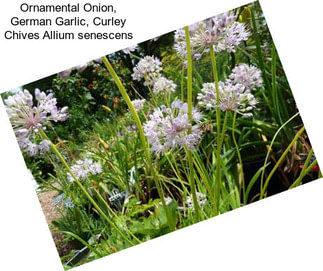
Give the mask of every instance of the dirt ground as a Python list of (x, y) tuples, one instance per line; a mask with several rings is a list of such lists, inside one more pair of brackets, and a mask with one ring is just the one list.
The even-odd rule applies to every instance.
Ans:
[(58, 195), (56, 191), (46, 191), (48, 192), (43, 192), (38, 194), (38, 197), (44, 213), (46, 218), (47, 224), (49, 225), (52, 235), (53, 238), (58, 251), (59, 255), (62, 256), (66, 255), (70, 250), (71, 249), (70, 245), (63, 242), (63, 240), (64, 236), (60, 233), (55, 230), (51, 225), (53, 220), (58, 219), (60, 215), (59, 211), (60, 205), (53, 206), (52, 202), (56, 197)]

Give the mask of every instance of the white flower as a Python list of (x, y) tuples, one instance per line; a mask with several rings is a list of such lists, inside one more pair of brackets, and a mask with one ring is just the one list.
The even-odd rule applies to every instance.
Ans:
[[(189, 26), (190, 41), (191, 47), (191, 54), (195, 60), (199, 60), (203, 54), (209, 52), (210, 48), (208, 47), (212, 46), (216, 53), (225, 50), (228, 52), (235, 52), (235, 47), (239, 45), (242, 41), (246, 41), (250, 35), (250, 33), (246, 28), (245, 24), (236, 21), (234, 13), (226, 12), (216, 16)], [(175, 32), (174, 39), (175, 40), (174, 49), (183, 59), (186, 59), (187, 50), (186, 45), (185, 33), (184, 29), (180, 29)], [(186, 65), (185, 61), (183, 64)]]
[[(95, 162), (91, 159), (87, 158), (83, 160), (77, 160), (75, 164), (71, 166), (71, 169), (73, 173), (79, 180), (87, 178), (89, 174), (92, 175), (96, 175), (101, 173), (102, 172), (102, 168), (100, 164), (97, 162)], [(70, 182), (74, 182), (74, 180), (70, 173), (67, 173), (68, 181)]]
[(173, 81), (166, 78), (162, 76), (160, 76), (155, 82), (153, 86), (153, 93), (158, 94), (162, 93), (162, 94), (166, 95), (172, 92), (175, 92), (176, 90), (176, 85)]
[(145, 99), (136, 99), (131, 101), (134, 107), (137, 112), (141, 111), (146, 101)]
[[(187, 104), (175, 99), (170, 108), (163, 106), (154, 110), (154, 112), (150, 115), (150, 119), (144, 123), (144, 131), (151, 146), (151, 151), (158, 153), (166, 151), (171, 148), (187, 146), (189, 149), (193, 149), (198, 143), (202, 137), (202, 132), (199, 125), (197, 124), (190, 123), (188, 117)], [(199, 123), (203, 115), (193, 107), (192, 117), (193, 123)]]
[(243, 63), (235, 67), (229, 77), (232, 82), (241, 84), (247, 89), (253, 90), (257, 88), (262, 86), (263, 80), (262, 82), (261, 72), (257, 67)]
[(226, 111), (233, 111), (238, 113), (246, 117), (250, 117), (253, 115), (250, 111), (254, 108), (257, 103), (257, 101), (253, 95), (251, 94), (249, 90), (246, 90), (244, 86), (240, 84), (234, 84), (229, 80), (224, 83), (219, 81), (219, 106), (217, 103), (217, 97), (215, 85), (214, 83), (204, 83), (202, 88), (201, 93), (198, 94), (197, 98), (199, 101), (199, 105), (206, 108), (208, 110), (214, 109), (218, 106), (221, 110)]
[(157, 78), (158, 79), (160, 71), (162, 70), (161, 65), (161, 61), (157, 58), (153, 56), (145, 56), (144, 58), (139, 61), (133, 70), (132, 78), (135, 80), (139, 81), (143, 79), (144, 79), (145, 83), (144, 84), (148, 86), (149, 85), (153, 85), (153, 84)]
[(135, 46), (131, 46), (127, 48), (122, 50), (125, 54), (130, 54), (130, 52), (132, 52), (138, 49), (139, 48), (138, 45), (133, 45)]
[[(190, 196), (189, 195), (184, 203), (184, 206), (179, 206), (178, 209), (182, 211), (186, 210), (184, 209), (189, 209), (194, 210), (194, 207), (193, 198)], [(199, 206), (205, 205), (207, 201), (206, 195), (202, 193), (198, 192), (196, 192), (197, 201)]]
[(214, 50), (218, 52), (225, 50), (229, 52), (235, 52), (235, 47), (243, 41), (247, 40), (251, 33), (246, 29), (245, 24), (235, 21), (235, 17), (233, 13), (226, 12), (219, 15), (206, 20), (199, 24), (198, 29), (193, 33), (192, 38), (192, 46), (195, 51), (202, 54), (209, 50), (208, 46), (213, 46)]

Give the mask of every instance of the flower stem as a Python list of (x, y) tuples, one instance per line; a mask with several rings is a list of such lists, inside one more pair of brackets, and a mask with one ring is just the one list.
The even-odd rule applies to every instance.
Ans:
[(263, 187), (261, 188), (260, 199), (264, 198), (266, 189), (267, 189), (269, 182), (271, 178), (277, 169), (284, 160), (287, 155), (289, 151), (293, 146), (300, 136), (301, 136), (305, 129), (304, 125), (297, 133), (294, 138), (284, 152), (280, 158), (277, 162), (272, 170), (268, 176), (265, 182)]
[(268, 149), (265, 160), (263, 168), (261, 175), (260, 188), (264, 187), (263, 186), (264, 181), (264, 177), (267, 161), (268, 163), (269, 156), (272, 151), (272, 147), (278, 135), (283, 128), (295, 118), (301, 113), (298, 112), (289, 119), (278, 129), (273, 137), (273, 138), (268, 148)]
[(184, 66), (182, 67), (181, 80), (181, 99), (184, 103), (184, 98), (185, 100), (184, 95), (184, 72), (185, 74)]
[(215, 207), (215, 212), (217, 216), (219, 213), (220, 198), (221, 176), (221, 151), (222, 147), (220, 133), (221, 135), (221, 113), (219, 105), (220, 105), (220, 101), (219, 86), (218, 81), (219, 83), (216, 64), (216, 59), (213, 46), (211, 44), (210, 46), (210, 52), (212, 65), (214, 81), (215, 85), (217, 100), (216, 99), (217, 104), (216, 109), (217, 132), (217, 145), (216, 158), (217, 162), (216, 173), (215, 194), (215, 196), (217, 203)]
[(235, 128), (237, 112), (235, 112), (233, 116), (232, 129), (232, 137), (236, 150), (238, 158), (238, 164), (239, 162), (238, 169), (238, 173), (241, 178), (241, 182), (240, 191), (243, 196), (244, 200), (244, 204), (246, 204), (246, 200), (244, 196), (245, 194), (245, 183), (243, 167), (242, 160), (238, 144), (237, 143), (235, 135)]
[(65, 167), (76, 183), (84, 194), (103, 218), (110, 224), (110, 226), (114, 228), (120, 235), (126, 241), (131, 245), (136, 245), (132, 241), (127, 238), (120, 230), (106, 215), (94, 200), (82, 184), (78, 179), (70, 168), (65, 160), (54, 144), (53, 144), (42, 129), (39, 129), (40, 133), (42, 137), (50, 142), (51, 142), (51, 149), (53, 152), (59, 159)]
[[(190, 42), (189, 27), (185, 26), (186, 45), (187, 51), (187, 91), (188, 119), (190, 124), (192, 124), (192, 107), (193, 109), (192, 102), (192, 62), (191, 49)], [(196, 222), (200, 221), (200, 210), (199, 205), (197, 199), (195, 184), (194, 179), (194, 172), (193, 159), (191, 151), (187, 147), (186, 150), (189, 166), (189, 182), (191, 190), (193, 201)], [(190, 133), (192, 132), (190, 127)]]
[(299, 176), (295, 181), (289, 188), (290, 189), (300, 185), (303, 179), (312, 169), (317, 163), (316, 158), (313, 162), (309, 167), (309, 163), (311, 162), (311, 158), (312, 158), (314, 153), (313, 149), (311, 149), (308, 154), (307, 158), (304, 164), (300, 174)]
[(148, 168), (151, 172), (160, 198), (164, 207), (169, 227), (172, 232), (175, 228), (174, 222), (172, 223), (167, 205), (166, 205), (164, 193), (159, 181), (157, 173), (151, 159), (150, 155), (143, 128), (139, 117), (135, 109), (125, 88), (107, 58), (104, 56), (102, 58), (103, 62), (108, 70), (112, 76), (118, 88), (127, 104), (132, 115), (134, 119), (139, 132), (139, 135), (143, 146), (146, 159), (148, 163), (149, 168)]
[(224, 141), (224, 138), (226, 133), (227, 127), (227, 122), (229, 111), (226, 111), (225, 116), (223, 122), (222, 130), (220, 138), (220, 143), (221, 149)]
[[(118, 216), (109, 205), (105, 199), (104, 201), (104, 199), (98, 190), (95, 189), (95, 191), (97, 195), (100, 200), (106, 207), (113, 216), (118, 220), (121, 225), (122, 223), (122, 222), (120, 218)], [(135, 240), (139, 243), (141, 243), (141, 241), (128, 229), (126, 225), (122, 225), (122, 226), (134, 239)]]

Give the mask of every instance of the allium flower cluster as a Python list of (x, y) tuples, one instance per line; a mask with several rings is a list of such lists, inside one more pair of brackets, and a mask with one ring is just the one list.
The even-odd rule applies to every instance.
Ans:
[[(253, 91), (256, 87), (260, 87), (262, 84), (261, 74), (260, 70), (253, 66), (249, 66), (245, 64), (241, 64), (234, 68), (232, 74), (229, 75), (229, 79), (225, 82), (219, 82), (219, 108), (224, 111), (234, 111), (246, 117), (251, 117), (252, 115), (251, 110), (257, 105), (257, 101), (251, 92), (252, 89)], [(197, 97), (200, 106), (205, 107), (208, 111), (217, 107), (217, 97), (215, 85), (214, 83), (204, 83), (201, 90)]]
[(36, 154), (42, 155), (46, 152), (49, 151), (51, 143), (47, 140), (41, 140), (39, 144), (35, 143), (27, 137), (22, 136), (22, 137), (17, 136), (19, 146), (23, 152), (27, 153), (28, 155), (32, 157), (38, 155)]
[(65, 107), (61, 109), (57, 109), (57, 102), (52, 93), (46, 95), (46, 93), (42, 92), (38, 89), (35, 89), (35, 94), (36, 104), (34, 105), (33, 97), (28, 90), (21, 91), (9, 97), (4, 101), (7, 112), (15, 133), (17, 137), (20, 148), (31, 156), (34, 156), (38, 154), (42, 154), (49, 149), (50, 141), (44, 140), (37, 144), (35, 138), (40, 128), (41, 129), (46, 129), (46, 125), (51, 121), (57, 122), (58, 121), (65, 121), (69, 116), (67, 112), (69, 108)]
[(134, 99), (136, 100), (132, 100), (132, 103), (134, 107), (137, 112), (141, 111), (146, 101), (146, 99)]
[(173, 81), (168, 79), (163, 76), (160, 76), (155, 82), (153, 86), (153, 93), (158, 94), (168, 94), (176, 91), (176, 85)]
[(162, 71), (161, 62), (159, 59), (152, 56), (146, 56), (142, 59), (141, 59), (133, 70), (132, 78), (137, 81), (144, 80), (144, 85), (151, 87), (154, 94), (160, 94), (167, 95), (172, 92), (175, 92), (176, 88), (176, 84), (171, 80), (163, 76), (160, 72)]
[(85, 62), (85, 63), (78, 65), (74, 67), (78, 72), (83, 72), (90, 64), (90, 62)]
[[(100, 164), (101, 163), (95, 162), (89, 158), (87, 158), (83, 160), (78, 160), (75, 164), (71, 166), (71, 169), (73, 173), (79, 180), (85, 179), (89, 176), (87, 175), (96, 175), (101, 173), (102, 172), (102, 168)], [(70, 173), (67, 173), (68, 181), (70, 182), (74, 182), (74, 180)]]
[(196, 52), (200, 52), (202, 54), (207, 50), (210, 45), (213, 46), (214, 50), (218, 52), (225, 50), (229, 52), (235, 52), (235, 47), (243, 41), (247, 40), (250, 35), (250, 33), (246, 28), (245, 24), (241, 23), (235, 21), (235, 17), (233, 13), (226, 12), (216, 16), (208, 19), (199, 24), (199, 26), (192, 36), (192, 46)]
[[(187, 53), (186, 42), (185, 31), (183, 27), (182, 29), (176, 30), (174, 36), (174, 50), (184, 59), (188, 58), (187, 57)], [(190, 26), (189, 27), (189, 31), (191, 37), (199, 27), (199, 24), (202, 24), (200, 23), (196, 23)], [(201, 54), (195, 52), (194, 48), (193, 50), (193, 45), (191, 40), (191, 53), (193, 57), (195, 60), (199, 60), (201, 58)]]
[(257, 68), (254, 66), (243, 63), (237, 66), (233, 69), (231, 74), (229, 78), (233, 83), (238, 84), (236, 83), (241, 84), (247, 89), (254, 90), (258, 87), (262, 86), (263, 81), (261, 75), (261, 71)]
[(131, 46), (127, 48), (122, 50), (125, 54), (130, 54), (130, 52), (132, 52), (138, 49), (139, 48), (138, 45), (133, 45), (135, 46)]
[(58, 76), (63, 79), (65, 79), (69, 77), (73, 70), (73, 68), (71, 68), (66, 70), (65, 70), (58, 73)]
[(171, 104), (171, 108), (167, 108), (166, 106), (162, 106), (154, 110), (154, 112), (150, 115), (150, 119), (144, 125), (144, 132), (148, 139), (151, 146), (151, 151), (158, 153), (165, 152), (169, 149), (177, 147), (182, 147), (186, 146), (190, 149), (193, 149), (199, 142), (202, 136), (202, 132), (198, 124), (202, 118), (202, 114), (193, 107), (192, 118), (195, 124), (190, 123), (188, 116), (188, 111), (187, 104), (180, 101), (181, 100), (176, 100)]
[[(235, 47), (243, 41), (247, 40), (251, 33), (246, 28), (245, 24), (237, 22), (233, 13), (226, 12), (203, 21), (194, 24), (189, 27), (192, 57), (197, 60), (201, 58), (203, 54), (209, 51), (209, 46), (213, 46), (214, 50), (218, 52), (225, 50), (229, 52), (235, 52)], [(180, 29), (175, 32), (174, 38), (175, 40), (174, 49), (182, 58), (186, 59), (187, 48), (186, 47), (185, 33), (184, 29)]]
[(151, 86), (160, 75), (161, 74), (159, 74), (162, 69), (161, 65), (161, 61), (157, 58), (153, 56), (145, 56), (145, 57), (141, 59), (133, 70), (133, 72), (132, 76), (133, 80), (141, 81), (142, 79), (146, 82), (143, 83), (148, 86)]
[[(224, 111), (234, 111), (246, 117), (250, 117), (253, 115), (250, 111), (254, 108), (257, 103), (257, 101), (253, 95), (249, 90), (246, 90), (244, 86), (240, 84), (234, 84), (229, 80), (225, 82), (219, 82), (219, 93), (220, 99), (219, 104), (219, 108)], [(198, 95), (199, 105), (204, 107), (208, 110), (210, 110), (217, 107), (217, 99), (215, 85), (214, 83), (204, 83), (201, 91)]]

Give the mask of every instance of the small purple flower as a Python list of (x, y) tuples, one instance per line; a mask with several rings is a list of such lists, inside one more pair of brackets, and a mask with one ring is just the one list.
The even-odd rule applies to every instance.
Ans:
[(69, 198), (63, 202), (62, 205), (64, 208), (74, 208), (75, 205), (74, 204), (71, 198)]
[(38, 150), (40, 155), (42, 155), (46, 152), (49, 151), (50, 146), (51, 144), (51, 142), (47, 140), (42, 140), (38, 146)]

